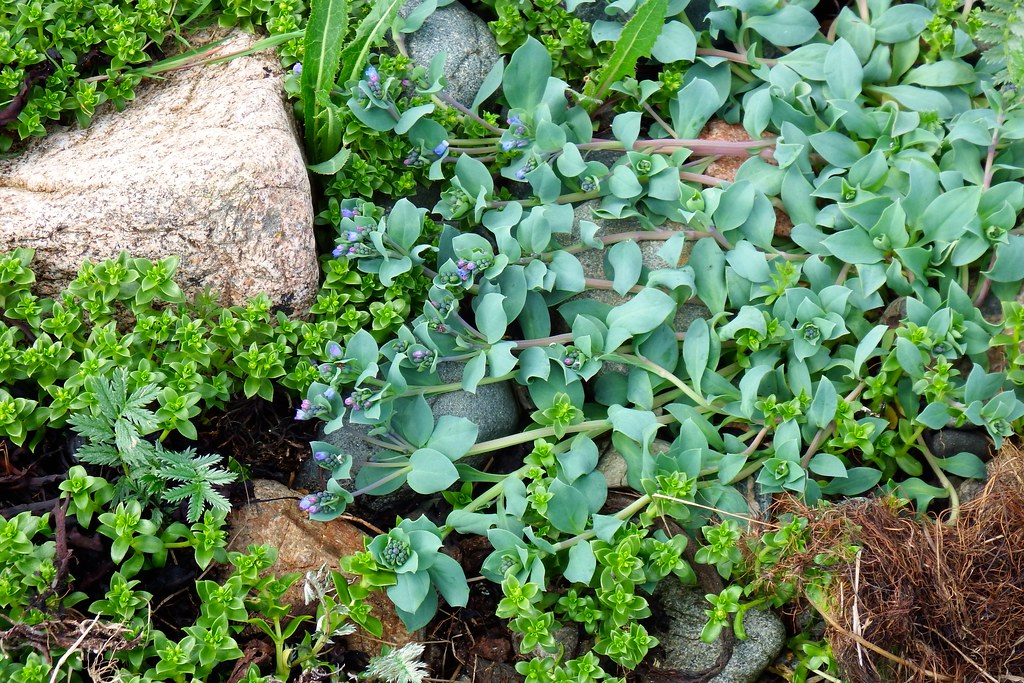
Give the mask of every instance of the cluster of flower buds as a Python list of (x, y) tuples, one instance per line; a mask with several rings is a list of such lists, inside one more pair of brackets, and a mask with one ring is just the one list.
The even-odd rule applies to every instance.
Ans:
[(515, 177), (520, 180), (525, 180), (526, 175), (537, 168), (537, 158), (531, 157), (522, 167), (515, 172)]
[(516, 559), (508, 555), (502, 557), (498, 572), (503, 576), (505, 576), (511, 571), (520, 567), (521, 567), (521, 563)]
[(455, 309), (455, 298), (448, 296), (439, 301), (433, 300), (429, 302), (433, 308), (437, 310), (440, 315), (446, 317)]
[(488, 259), (482, 259), (474, 261), (470, 261), (459, 259), (456, 264), (457, 268), (456, 273), (462, 281), (468, 280), (474, 272), (484, 270), (492, 264), (492, 261)]
[(310, 515), (320, 512), (325, 512), (335, 508), (339, 500), (337, 495), (326, 491), (308, 494), (299, 500), (299, 508)]
[(449, 328), (444, 321), (440, 319), (436, 319), (432, 318), (427, 321), (427, 326), (430, 330), (435, 331), (441, 334), (446, 334), (449, 332)]
[(325, 451), (317, 451), (313, 453), (313, 461), (320, 467), (327, 470), (331, 470), (336, 466), (342, 463), (346, 457), (345, 455), (332, 453)]
[(423, 349), (416, 349), (411, 351), (408, 356), (411, 362), (418, 368), (422, 368), (429, 367), (432, 363), (435, 355), (432, 351)]
[(370, 246), (362, 243), (339, 244), (332, 252), (333, 256), (337, 258), (346, 257), (351, 257), (370, 256), (376, 253)]
[(344, 405), (354, 411), (369, 409), (373, 404), (373, 398), (372, 391), (368, 389), (363, 388), (353, 391), (344, 401)]
[(580, 190), (587, 193), (596, 192), (600, 189), (600, 179), (592, 175), (583, 178), (580, 182)]
[(313, 493), (307, 495), (300, 499), (299, 506), (301, 510), (311, 515), (320, 511), (320, 494)]
[(297, 420), (303, 421), (311, 419), (315, 417), (326, 410), (323, 406), (315, 405), (307, 399), (304, 399), (296, 411), (295, 418)]
[(382, 91), (379, 74), (374, 66), (370, 65), (365, 71), (365, 76), (371, 91), (375, 97), (380, 98), (382, 97)]
[[(336, 371), (343, 370), (345, 369), (345, 362), (339, 362), (334, 364), (328, 363), (323, 363), (318, 366), (318, 369), (322, 378), (326, 380), (333, 378)], [(324, 391), (323, 395), (330, 401), (336, 394), (332, 388)], [(331, 392), (329, 396), (328, 392)]]
[(409, 153), (403, 160), (403, 164), (407, 166), (420, 167), (428, 165), (430, 162), (422, 156), (419, 150), (414, 148)]
[(520, 149), (529, 145), (531, 141), (528, 135), (528, 131), (526, 127), (518, 116), (513, 115), (508, 118), (508, 122), (510, 127), (503, 136), (501, 144), (502, 149), (507, 152), (516, 149)]
[(380, 559), (382, 564), (391, 569), (397, 569), (402, 567), (410, 558), (412, 553), (412, 549), (409, 543), (396, 538), (391, 537), (382, 552)]
[(567, 346), (562, 361), (563, 365), (568, 368), (575, 371), (579, 371), (589, 358), (581, 350), (574, 346)]

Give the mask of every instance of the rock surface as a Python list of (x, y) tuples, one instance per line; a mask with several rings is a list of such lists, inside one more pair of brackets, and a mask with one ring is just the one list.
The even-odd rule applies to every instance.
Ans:
[[(444, 72), (447, 83), (446, 92), (459, 102), (467, 106), (471, 104), (490, 70), (500, 57), (497, 44), (485, 21), (457, 2), (436, 10), (426, 19), (418, 30), (404, 37), (406, 50), (413, 61), (425, 68), (429, 67), (432, 59), (439, 53), (446, 53)], [(421, 4), (423, 0), (408, 0), (400, 11), (401, 16), (406, 17)]]
[[(661, 655), (655, 664), (657, 668), (695, 676), (709, 672), (726, 652), (726, 645), (723, 637), (712, 643), (701, 642), (700, 634), (707, 619), (704, 611), (709, 605), (701, 589), (682, 586), (678, 582), (662, 581), (652, 599), (667, 618), (650, 632), (660, 640)], [(745, 614), (743, 623), (748, 638), (742, 641), (736, 640), (724, 668), (710, 679), (708, 683), (754, 683), (780, 652), (786, 640), (785, 626), (774, 612), (750, 609)]]
[[(116, 257), (120, 251), (151, 259), (180, 255), (178, 281), (188, 296), (209, 287), (223, 295), (225, 303), (234, 304), (264, 291), (286, 312), (307, 310), (316, 295), (319, 273), (312, 227), (313, 213), (310, 186), (289, 105), (285, 100), (281, 71), (273, 51), (266, 51), (220, 64), (168, 73), (166, 80), (146, 82), (124, 112), (101, 111), (88, 129), (59, 128), (29, 146), (18, 158), (0, 160), (0, 253), (19, 247), (35, 248), (39, 294), (53, 296), (74, 277), (84, 258), (95, 262)], [(255, 38), (236, 32), (220, 50), (223, 54), (247, 48)]]
[[(292, 572), (317, 571), (325, 562), (330, 569), (338, 570), (338, 558), (364, 550), (364, 534), (354, 526), (340, 519), (325, 523), (311, 521), (297, 507), (298, 493), (276, 482), (257, 479), (254, 483), (254, 502), (231, 512), (228, 519), (230, 531), (228, 551), (245, 551), (248, 545), (268, 544), (278, 549), (278, 559), (271, 571), (278, 576)], [(376, 591), (368, 599), (373, 609), (372, 614), (381, 620), (383, 627), (383, 640), (399, 646), (417, 640), (416, 634), (408, 634), (386, 595)], [(305, 605), (303, 597), (303, 579), (289, 587), (281, 601), (292, 606), (292, 615), (315, 614), (315, 605)], [(346, 638), (350, 648), (379, 655), (380, 643), (360, 630)]]

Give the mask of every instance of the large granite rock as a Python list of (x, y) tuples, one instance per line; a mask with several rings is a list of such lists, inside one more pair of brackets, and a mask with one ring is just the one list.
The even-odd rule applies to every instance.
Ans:
[[(466, 106), (471, 104), (490, 70), (500, 57), (497, 44), (485, 22), (458, 2), (436, 9), (415, 32), (404, 36), (404, 46), (408, 54), (417, 64), (427, 67), (438, 53), (446, 53), (444, 72), (447, 83), (446, 92), (459, 102)], [(408, 0), (399, 12), (405, 18), (421, 4), (423, 0)]]
[[(105, 108), (87, 129), (57, 127), (14, 159), (0, 159), (0, 253), (19, 247), (34, 247), (39, 294), (53, 295), (75, 276), (84, 258), (100, 262), (126, 250), (134, 257), (158, 258), (179, 255), (178, 281), (188, 295), (212, 287), (231, 305), (264, 291), (286, 312), (306, 310), (316, 295), (319, 273), (312, 227), (313, 214), (310, 185), (291, 113), (283, 91), (281, 70), (272, 50), (218, 64), (168, 73), (166, 79), (142, 84), (137, 98), (121, 113)], [(221, 49), (224, 54), (249, 47), (255, 37), (237, 32)]]
[[(365, 534), (341, 518), (327, 523), (310, 521), (297, 505), (300, 494), (279, 483), (267, 480), (254, 480), (254, 502), (232, 511), (228, 518), (230, 532), (228, 550), (244, 552), (249, 545), (267, 544), (278, 549), (278, 560), (271, 570), (277, 576), (294, 572), (317, 572), (325, 563), (329, 569), (337, 570), (339, 558), (363, 551)], [(384, 592), (374, 592), (368, 598), (373, 613), (383, 624), (383, 641), (399, 646), (416, 640), (416, 634), (409, 635), (395, 611), (393, 605)], [(283, 603), (292, 607), (291, 615), (315, 614), (316, 605), (306, 605), (303, 596), (303, 578), (292, 585), (282, 598)], [(351, 648), (374, 654), (380, 652), (380, 642), (361, 630), (345, 638)]]

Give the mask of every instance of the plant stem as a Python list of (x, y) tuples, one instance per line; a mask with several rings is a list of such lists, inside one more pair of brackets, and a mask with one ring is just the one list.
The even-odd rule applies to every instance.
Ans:
[(949, 516), (946, 522), (946, 526), (954, 526), (958, 518), (960, 504), (959, 497), (955, 488), (941, 468), (937, 460), (928, 447), (924, 440), (922, 435), (923, 429), (918, 429), (916, 440), (920, 450), (934, 473), (949, 496), (950, 502), (950, 507)]
[[(653, 140), (639, 140), (634, 143), (633, 150), (638, 151), (647, 151), (653, 153), (670, 153), (678, 149), (688, 149), (697, 155), (706, 156), (751, 156), (751, 150), (767, 150), (775, 145), (775, 140), (724, 141), (699, 139), (655, 139)], [(576, 146), (581, 150), (626, 151), (622, 142), (615, 140), (598, 139), (588, 143), (581, 143)], [(754, 155), (761, 155), (760, 151)]]
[(642, 106), (667, 133), (674, 139), (678, 139), (678, 135), (672, 127), (660, 117), (656, 111), (645, 101)]
[[(630, 518), (642, 510), (653, 501), (653, 497), (649, 495), (644, 495), (614, 515), (615, 519), (625, 520)], [(572, 546), (581, 541), (588, 540), (596, 535), (595, 531), (591, 529), (558, 543), (554, 544), (553, 548), (556, 553)]]
[[(827, 425), (816, 433), (801, 459), (801, 467), (806, 468), (809, 463), (811, 458), (824, 441), (830, 436), (836, 425), (835, 420), (831, 420)], [(849, 403), (857, 399), (866, 386), (865, 382), (861, 381), (852, 391), (843, 398), (844, 403)]]
[(710, 48), (697, 48), (696, 55), (706, 56), (721, 57), (737, 63), (750, 66), (765, 65), (770, 67), (775, 65), (779, 61), (776, 59), (762, 58), (758, 58), (756, 62), (752, 63), (745, 54)]
[(654, 362), (640, 356), (627, 354), (609, 353), (603, 357), (645, 369), (659, 377), (669, 381), (699, 406), (709, 411), (717, 412), (716, 408), (707, 401), (699, 394), (672, 373)]

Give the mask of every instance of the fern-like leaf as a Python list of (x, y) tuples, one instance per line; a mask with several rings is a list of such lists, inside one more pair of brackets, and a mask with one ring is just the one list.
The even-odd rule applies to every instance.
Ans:
[(996, 78), (997, 85), (1010, 85), (1019, 92), (1024, 90), (1024, 0), (987, 0), (984, 11), (980, 15), (983, 25), (977, 33), (978, 39), (987, 45), (985, 57), (999, 68)]
[(183, 482), (163, 494), (164, 501), (173, 504), (188, 499), (188, 521), (193, 524), (201, 517), (204, 507), (208, 506), (216, 511), (225, 512), (230, 511), (230, 502), (221, 494), (215, 490), (214, 486), (225, 485), (235, 480), (236, 474), (214, 467), (220, 460), (220, 456), (216, 454), (196, 455), (193, 448), (180, 452), (158, 449), (157, 456), (160, 461), (160, 467), (154, 470), (155, 474), (166, 482)]

